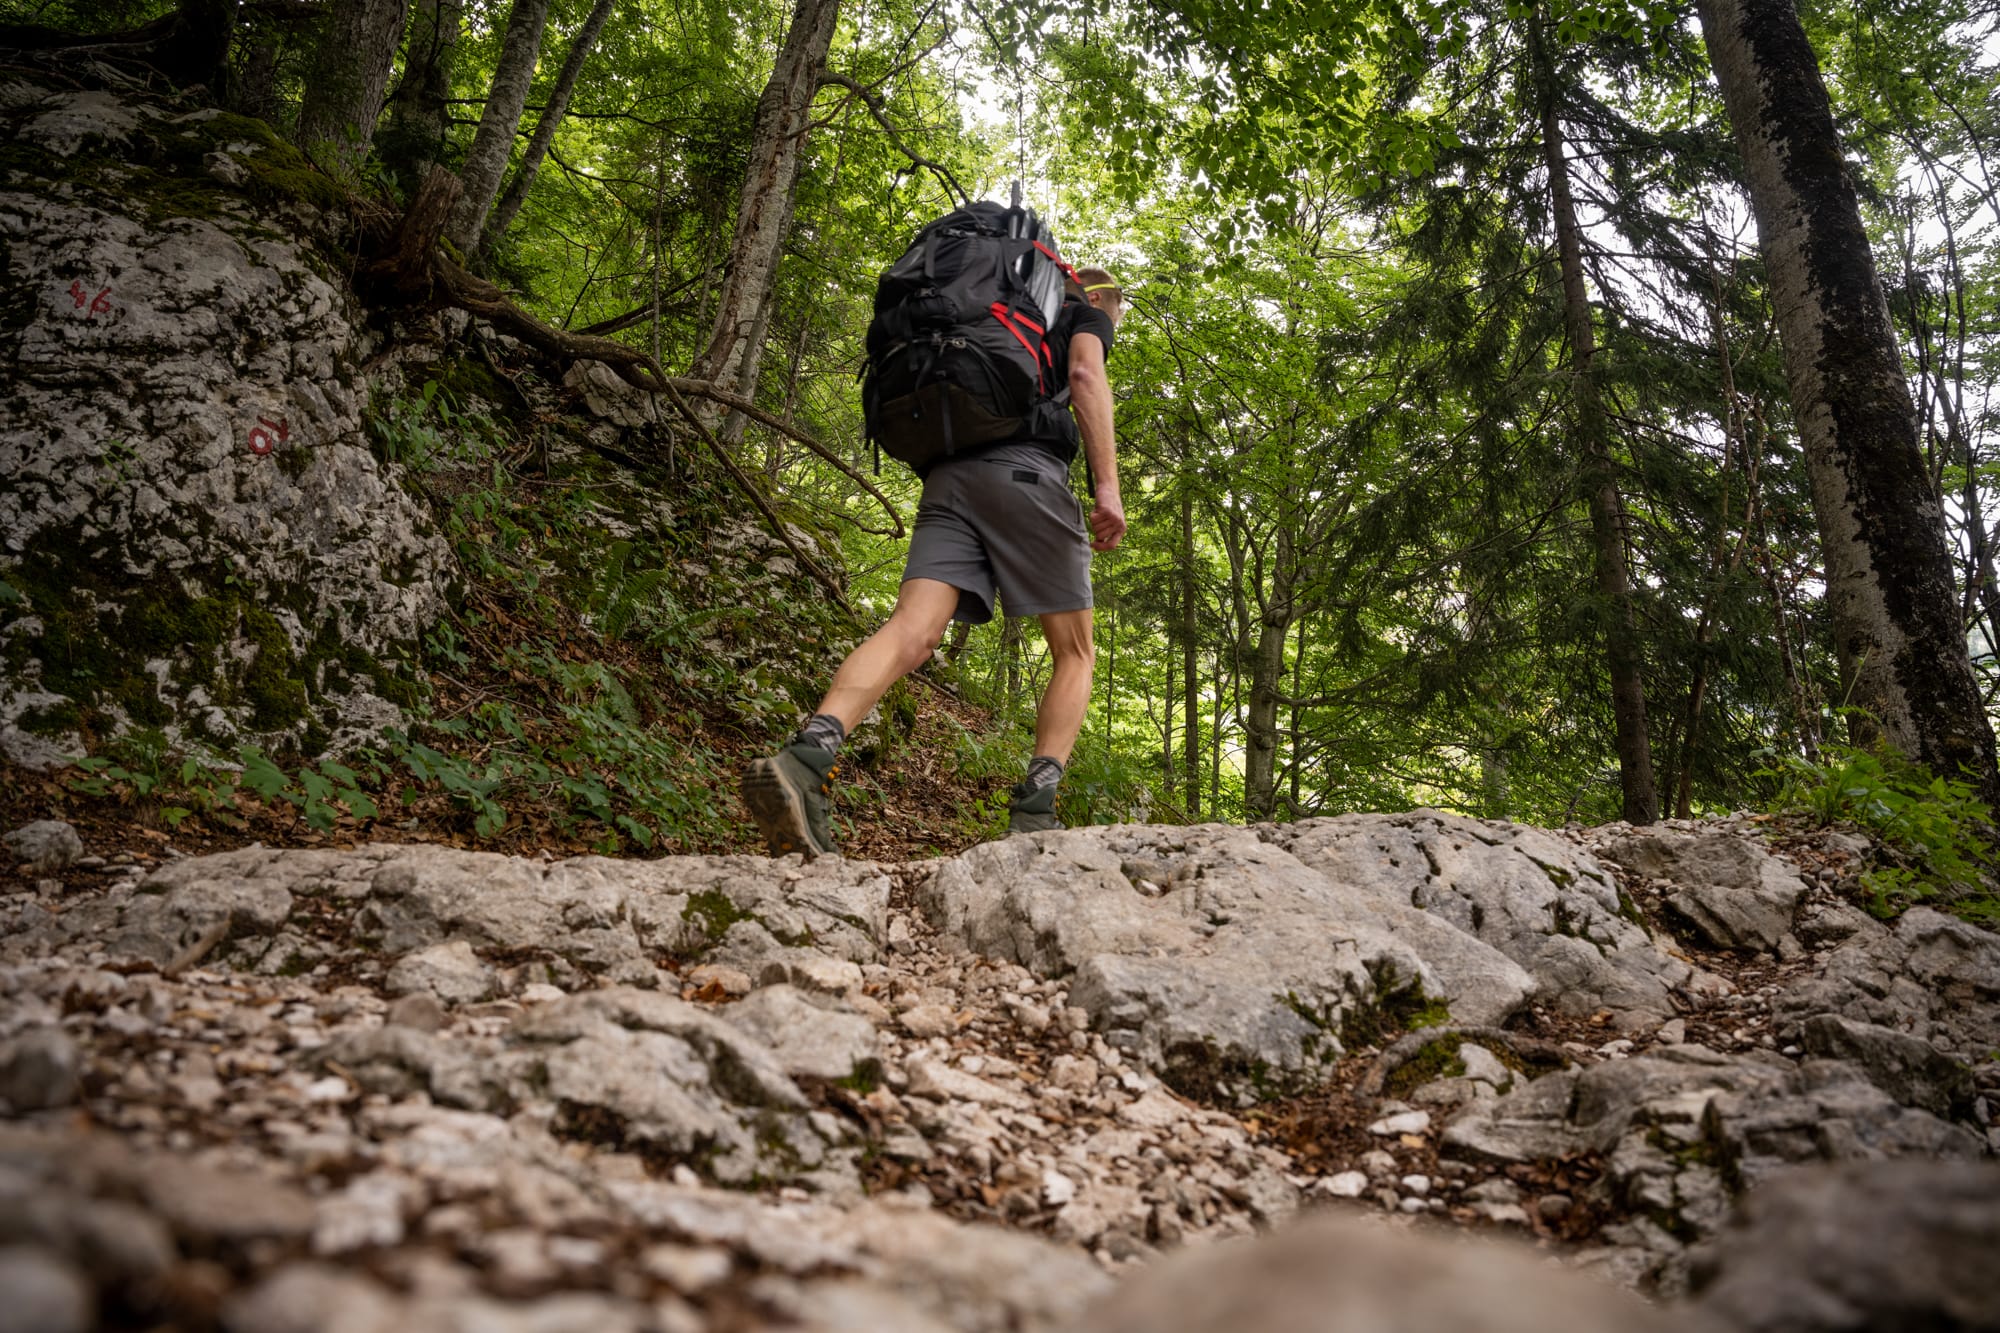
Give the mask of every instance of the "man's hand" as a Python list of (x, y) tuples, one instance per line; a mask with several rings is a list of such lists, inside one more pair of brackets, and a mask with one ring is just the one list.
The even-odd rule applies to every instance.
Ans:
[(1100, 552), (1114, 550), (1119, 544), (1128, 527), (1120, 498), (1117, 494), (1100, 491), (1088, 519), (1088, 525), (1092, 534), (1091, 549)]

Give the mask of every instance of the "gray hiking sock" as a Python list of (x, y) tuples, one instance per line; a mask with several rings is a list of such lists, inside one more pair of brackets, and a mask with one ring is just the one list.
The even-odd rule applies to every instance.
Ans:
[(1028, 792), (1057, 785), (1065, 770), (1065, 764), (1047, 755), (1036, 755), (1030, 762), (1022, 785)]
[(845, 737), (845, 727), (836, 717), (822, 713), (815, 713), (794, 737), (794, 743), (809, 743), (832, 753), (837, 753)]

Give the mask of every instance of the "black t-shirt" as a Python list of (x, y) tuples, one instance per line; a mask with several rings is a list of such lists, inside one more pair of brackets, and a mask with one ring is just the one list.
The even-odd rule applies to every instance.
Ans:
[(1078, 333), (1089, 333), (1100, 339), (1107, 360), (1114, 342), (1114, 324), (1107, 313), (1084, 300), (1067, 297), (1046, 337), (1053, 367), (1049, 394), (1061, 397), (1061, 402), (1043, 402), (1030, 414), (1017, 440), (1033, 443), (1056, 453), (1066, 463), (1075, 457), (1081, 436), (1068, 405), (1068, 396), (1059, 392), (1068, 387), (1071, 342)]
[(1107, 360), (1113, 347), (1115, 331), (1112, 319), (1105, 311), (1082, 300), (1072, 297), (1066, 299), (1047, 338), (1061, 384), (1067, 381), (1070, 342), (1076, 333), (1092, 333), (1100, 339)]

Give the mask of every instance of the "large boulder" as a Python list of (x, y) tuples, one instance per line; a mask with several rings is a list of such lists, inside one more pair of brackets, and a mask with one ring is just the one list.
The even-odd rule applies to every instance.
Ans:
[(0, 576), (17, 595), (0, 601), (0, 751), (21, 764), (44, 765), (81, 749), (80, 735), (141, 725), (220, 743), (246, 738), (315, 748), (395, 722), (409, 687), (404, 659), (441, 610), (449, 558), (426, 515), (371, 452), (364, 436), (366, 338), (335, 261), (308, 239), (329, 228), (325, 181), (259, 121), (13, 82), (0, 86), (0, 132), (11, 146), (0, 180), (0, 359), (10, 368), (0, 416)]
[(1637, 1333), (1688, 1333), (1713, 1327), (1696, 1314), (1654, 1308), (1624, 1292), (1555, 1268), (1526, 1247), (1398, 1230), (1370, 1221), (1325, 1215), (1267, 1237), (1186, 1251), (1134, 1276), (1067, 1327), (1074, 1333), (1229, 1333), (1250, 1328), (1262, 1333), (1435, 1333), (1590, 1333), (1614, 1328)]
[(1692, 968), (1656, 947), (1607, 870), (1585, 851), (1540, 829), (1420, 810), (1396, 815), (1361, 814), (1264, 827), (1263, 835), (1347, 893), (1381, 904), (1419, 908), (1499, 951), (1534, 976), (1541, 998), (1561, 1013), (1584, 1017), (1606, 1010), (1620, 1028), (1644, 1027), (1675, 1016), (1671, 993), (1696, 979)]
[(1695, 1277), (1700, 1309), (1739, 1333), (1862, 1333), (1867, 1330), (2000, 1330), (2000, 1286), (1991, 1279), (1993, 1256), (2000, 1251), (2000, 1166), (1959, 1162), (1883, 1161), (1804, 1169), (1782, 1175), (1745, 1198), (1737, 1221), (1697, 1259)]
[(1782, 989), (1772, 1000), (1780, 1036), (1788, 1040), (1799, 1037), (1808, 1021), (1821, 1014), (1837, 1014), (1848, 1020), (1908, 1034), (1964, 1061), (1981, 1060), (2000, 1047), (2000, 936), (1929, 908), (1907, 910), (1889, 928), (1857, 914), (1841, 924), (1845, 936), (1830, 952), (1815, 960), (1812, 973)]
[(1962, 1118), (1970, 1114), (1975, 1092), (1974, 1076), (1966, 1066), (1940, 1052), (1929, 1043), (1895, 1030), (1854, 1021), (1837, 1014), (1820, 1014), (1804, 1022), (1802, 1034), (1803, 1049), (1811, 1055), (1849, 1061), (1860, 1067), (1874, 1084), (1904, 1104), (1920, 1107), (1941, 1116)]
[(1604, 1201), (1632, 1219), (1607, 1229), (1593, 1264), (1671, 1295), (1687, 1281), (1686, 1241), (1715, 1235), (1739, 1193), (1799, 1164), (1905, 1157), (1973, 1159), (1985, 1152), (1981, 1138), (1924, 1111), (1901, 1106), (1847, 1062), (1812, 1059), (1800, 1065), (1773, 1053), (1727, 1054), (1685, 1045), (1543, 1076), (1491, 1102), (1474, 1104), (1449, 1125), (1443, 1138), (1446, 1151), (1504, 1163), (1563, 1160), (1588, 1152), (1602, 1156)]
[(1794, 869), (1749, 838), (1718, 829), (1694, 831), (1647, 829), (1613, 840), (1607, 855), (1633, 871), (1670, 882), (1665, 901), (1669, 912), (1698, 944), (1752, 952), (1773, 952), (1790, 932), (1795, 914), (1807, 891)]
[(984, 844), (940, 864), (919, 890), (919, 904), (941, 934), (975, 952), (1021, 964), (1045, 977), (1071, 977), (1070, 995), (1108, 1039), (1183, 1091), (1235, 1100), (1302, 1085), (1324, 1074), (1356, 1034), (1378, 1032), (1385, 1007), (1419, 1003), (1443, 988), (1419, 955), (1365, 912), (1347, 910), (1324, 879), (1250, 831), (1217, 825), (1183, 829), (1130, 826), (1084, 829)]

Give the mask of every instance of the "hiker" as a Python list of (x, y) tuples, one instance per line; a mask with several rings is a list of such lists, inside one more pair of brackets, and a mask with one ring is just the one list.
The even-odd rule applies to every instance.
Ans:
[[(928, 661), (952, 620), (981, 624), (992, 619), (996, 588), (1008, 614), (1038, 616), (1054, 667), (1037, 713), (1034, 756), (1010, 794), (1009, 835), (1059, 828), (1055, 813), (1057, 787), (1081, 729), (1091, 692), (1094, 647), (1090, 553), (1117, 548), (1126, 530), (1115, 459), (1112, 398), (1104, 365), (1126, 307), (1121, 289), (1106, 270), (1077, 268), (1046, 336), (1054, 386), (1067, 385), (1068, 407), (1040, 400), (1012, 439), (957, 453), (921, 469), (924, 485), (897, 604), (887, 622), (844, 660), (817, 711), (778, 754), (752, 762), (743, 779), (743, 797), (774, 855), (832, 853), (828, 795), (840, 744), (893, 683)], [(1094, 504), (1085, 517), (1068, 478), (1080, 437)]]

